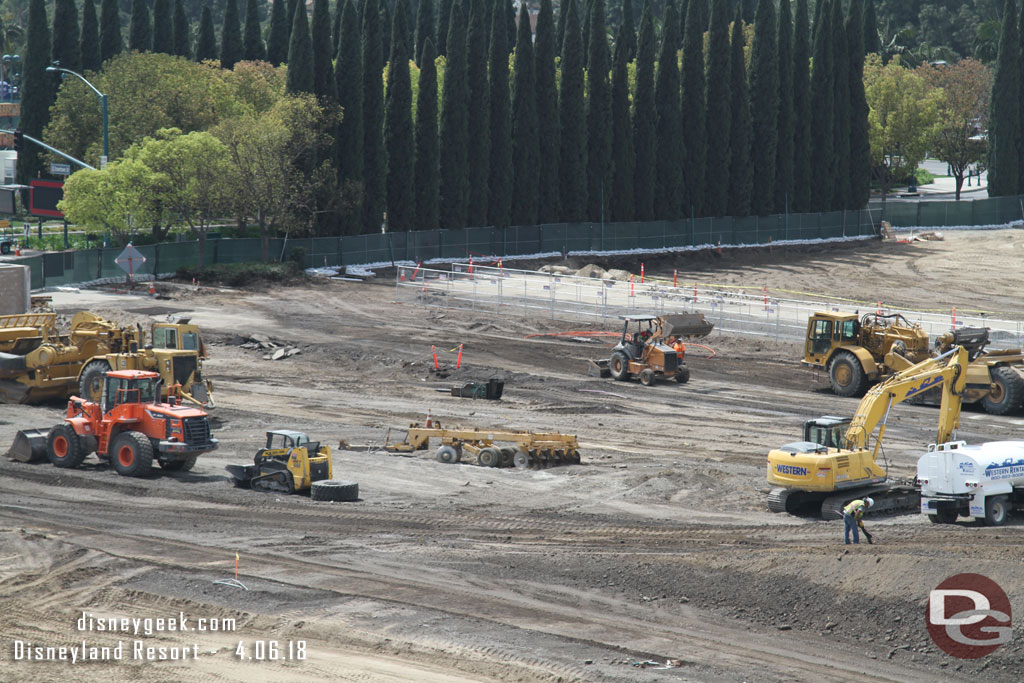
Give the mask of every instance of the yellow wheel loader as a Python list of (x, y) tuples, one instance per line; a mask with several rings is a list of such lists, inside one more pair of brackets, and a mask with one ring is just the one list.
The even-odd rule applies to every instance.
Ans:
[(277, 429), (266, 432), (266, 446), (257, 451), (252, 464), (228, 464), (225, 469), (231, 474), (235, 487), (248, 488), (257, 491), (290, 494), (309, 490), (312, 500), (333, 501), (355, 501), (359, 498), (358, 484), (354, 482), (337, 481), (332, 479), (332, 456), (330, 446), (317, 442), (311, 442), (305, 433), (292, 430)]
[(681, 354), (676, 352), (668, 342), (673, 338), (693, 338), (707, 336), (713, 328), (713, 324), (705, 320), (703, 314), (677, 314), (664, 316), (644, 315), (625, 315), (620, 317), (624, 322), (620, 341), (613, 347), (609, 360), (590, 361), (590, 375), (602, 377), (610, 377), (618, 381), (638, 378), (643, 385), (650, 386), (661, 380), (674, 380), (681, 384), (688, 382), (691, 372), (683, 361)]
[(871, 511), (918, 510), (920, 503), (920, 491), (913, 487), (893, 485), (887, 482), (887, 468), (877, 462), (891, 407), (936, 387), (942, 391), (936, 444), (949, 441), (959, 425), (962, 397), (966, 383), (968, 352), (962, 347), (956, 347), (940, 356), (924, 360), (872, 387), (861, 401), (852, 419), (827, 416), (805, 422), (803, 440), (785, 445), (768, 453), (767, 480), (773, 487), (769, 494), (768, 506), (771, 511), (796, 513), (805, 510), (818, 510), (824, 519), (841, 518), (843, 506), (855, 499), (870, 495), (875, 501)]
[[(928, 334), (918, 325), (910, 322), (901, 314), (881, 315), (871, 313), (863, 315), (816, 312), (808, 320), (803, 363), (814, 368), (826, 370), (832, 393), (849, 397), (862, 395), (868, 387), (935, 355), (930, 347)], [(959, 345), (968, 352), (969, 362), (965, 370), (966, 386), (961, 400), (968, 404), (981, 402), (983, 409), (992, 414), (1003, 415), (1018, 409), (1024, 401), (1024, 351), (1019, 349), (991, 351), (984, 348), (989, 342), (988, 328), (962, 328), (940, 335), (935, 341), (935, 348), (941, 353)], [(938, 403), (938, 392), (932, 391), (914, 400), (923, 403)]]

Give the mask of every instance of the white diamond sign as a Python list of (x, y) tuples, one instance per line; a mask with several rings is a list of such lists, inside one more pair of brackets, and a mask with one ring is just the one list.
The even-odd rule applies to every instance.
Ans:
[(115, 259), (115, 263), (131, 276), (133, 275), (135, 271), (145, 263), (146, 257), (140, 252), (130, 243), (129, 243), (119, 256)]

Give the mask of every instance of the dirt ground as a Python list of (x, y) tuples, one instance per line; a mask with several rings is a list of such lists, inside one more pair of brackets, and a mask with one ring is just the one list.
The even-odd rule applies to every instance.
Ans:
[[(851, 415), (858, 402), (827, 393), (825, 381), (799, 365), (800, 348), (755, 337), (711, 336), (714, 353), (690, 350), (691, 382), (650, 387), (586, 377), (584, 360), (608, 355), (606, 345), (527, 335), (580, 328), (547, 318), (502, 317), (394, 303), (394, 283), (383, 276), (375, 283), (320, 281), (308, 286), (245, 292), (162, 285), (163, 299), (93, 291), (54, 294), (59, 312), (86, 310), (142, 322), (186, 311), (202, 326), (213, 355), (204, 368), (215, 384), (214, 428), (222, 446), (186, 473), (156, 472), (150, 479), (124, 479), (92, 457), (77, 471), (0, 460), (0, 682), (70, 679), (78, 681), (741, 681), (1020, 680), (1024, 638), (1018, 617), (1014, 641), (979, 661), (950, 658), (932, 645), (924, 621), (928, 592), (953, 573), (979, 572), (997, 581), (1024, 615), (1021, 517), (1000, 528), (932, 524), (917, 514), (870, 520), (875, 545), (843, 546), (841, 524), (767, 512), (764, 458), (770, 448), (798, 439), (802, 420), (821, 414)], [(689, 276), (928, 309), (955, 306), (1021, 319), (1023, 231), (946, 233), (946, 241), (899, 245), (874, 242), (646, 259), (647, 274)], [(582, 464), (535, 471), (441, 464), (427, 451), (406, 457), (363, 449), (335, 450), (334, 477), (359, 482), (360, 502), (335, 503), (234, 489), (223, 465), (249, 461), (270, 427), (294, 428), (329, 443), (379, 445), (428, 413), (445, 424), (575, 433), (582, 443)], [(917, 457), (935, 433), (937, 409), (901, 404), (891, 415), (884, 448), (894, 477), (912, 477)], [(1024, 438), (1024, 415), (998, 417), (967, 407), (959, 435), (970, 442)], [(49, 662), (17, 658), (17, 642), (38, 647), (82, 646), (126, 648), (119, 661)], [(61, 420), (62, 406), (0, 406), (0, 444), (10, 443), (19, 427), (48, 427)], [(88, 628), (88, 619), (180, 617), (187, 618), (185, 631), (107, 632)], [(436, 389), (493, 376), (507, 381), (501, 402), (454, 398)], [(302, 351), (276, 363), (238, 344), (254, 332)], [(214, 582), (233, 577), (236, 553), (245, 590)], [(431, 345), (437, 347), (446, 378), (431, 372)], [(601, 265), (639, 269), (638, 260), (620, 259)], [(199, 619), (216, 620), (220, 630), (199, 630)], [(464, 344), (463, 368), (454, 370), (457, 345)]]

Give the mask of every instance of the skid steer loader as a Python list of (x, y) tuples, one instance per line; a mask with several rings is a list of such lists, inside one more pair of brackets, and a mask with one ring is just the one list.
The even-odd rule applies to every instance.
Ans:
[(309, 490), (311, 500), (332, 501), (358, 501), (358, 484), (354, 482), (340, 482), (332, 479), (332, 456), (330, 446), (317, 442), (311, 442), (305, 433), (292, 430), (279, 429), (266, 432), (266, 446), (257, 451), (252, 464), (231, 464), (224, 467), (232, 476), (234, 486), (262, 492), (274, 492), (288, 494)]

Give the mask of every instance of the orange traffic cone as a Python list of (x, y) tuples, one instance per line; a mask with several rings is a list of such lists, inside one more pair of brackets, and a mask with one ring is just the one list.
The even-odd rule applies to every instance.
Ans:
[(155, 281), (151, 281), (149, 287), (149, 295), (153, 296), (156, 292), (155, 291)]
[(430, 409), (428, 409), (428, 412), (425, 424), (426, 429), (427, 428), (431, 428), (433, 427), (433, 423)]

